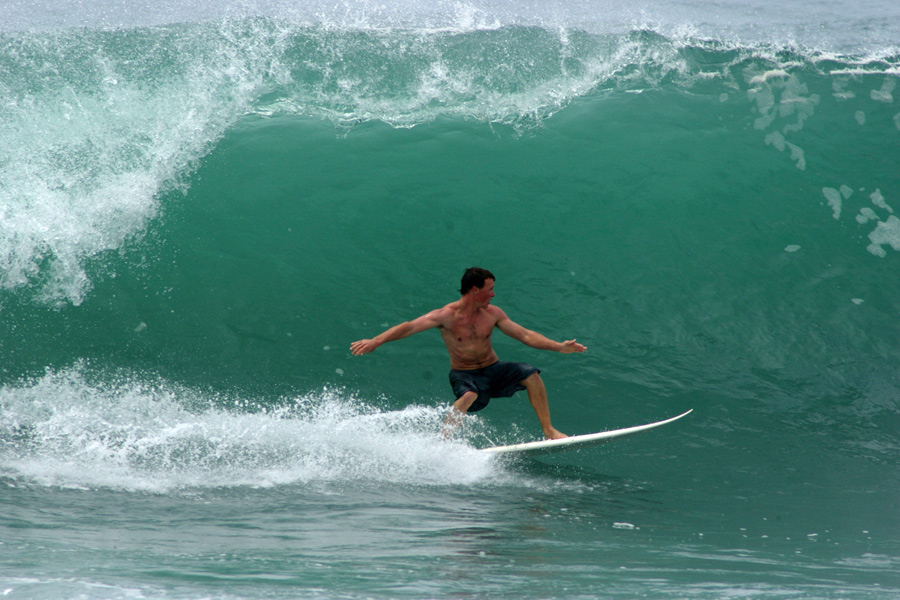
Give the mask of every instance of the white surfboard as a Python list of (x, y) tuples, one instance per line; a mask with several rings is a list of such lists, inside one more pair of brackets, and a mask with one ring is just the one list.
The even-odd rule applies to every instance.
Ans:
[(575, 436), (554, 440), (546, 440), (485, 448), (480, 451), (501, 455), (533, 456), (571, 450), (602, 444), (634, 435), (671, 423), (691, 413), (693, 408), (684, 413), (668, 419), (648, 424), (609, 431)]

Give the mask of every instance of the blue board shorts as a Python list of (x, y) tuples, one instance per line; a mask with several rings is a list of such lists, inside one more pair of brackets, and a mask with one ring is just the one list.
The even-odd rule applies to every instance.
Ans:
[(540, 373), (539, 369), (527, 363), (505, 362), (498, 361), (486, 367), (473, 370), (451, 370), (449, 376), (450, 382), (457, 399), (467, 392), (472, 391), (476, 392), (478, 396), (467, 412), (474, 412), (479, 411), (487, 406), (491, 398), (513, 396), (516, 392), (527, 389), (520, 382), (535, 373)]

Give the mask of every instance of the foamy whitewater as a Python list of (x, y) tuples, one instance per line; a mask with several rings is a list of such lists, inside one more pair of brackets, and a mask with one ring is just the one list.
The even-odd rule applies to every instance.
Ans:
[[(895, 3), (753, 2), (294, 2), (242, 0), (7, 0), (0, 8), (0, 596), (31, 599), (640, 598), (885, 600), (900, 597), (898, 318), (900, 314), (900, 9)], [(496, 334), (493, 341), (501, 359), (534, 362), (548, 386), (554, 425), (571, 435), (641, 424), (695, 410), (677, 423), (610, 445), (521, 462), (493, 459), (478, 448), (537, 439), (541, 431), (524, 395), (494, 400), (449, 440), (439, 435), (452, 395), (441, 337), (431, 330), (353, 358), (348, 344), (454, 300), (462, 270), (476, 264), (497, 274), (495, 302), (516, 321), (558, 340), (576, 338), (589, 348), (582, 356), (539, 352)]]

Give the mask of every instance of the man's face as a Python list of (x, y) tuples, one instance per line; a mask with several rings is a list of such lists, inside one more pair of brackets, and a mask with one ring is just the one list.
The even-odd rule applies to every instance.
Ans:
[(478, 303), (485, 305), (489, 304), (491, 299), (495, 296), (494, 291), (494, 287), (495, 281), (492, 279), (486, 279), (483, 288), (475, 287), (475, 298)]

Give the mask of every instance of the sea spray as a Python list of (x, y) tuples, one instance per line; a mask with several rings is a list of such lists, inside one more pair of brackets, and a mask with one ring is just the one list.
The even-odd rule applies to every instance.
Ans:
[(439, 434), (445, 410), (413, 405), (398, 411), (385, 411), (356, 400), (345, 392), (328, 389), (273, 403), (211, 395), (159, 380), (149, 381), (123, 376), (99, 376), (83, 365), (15, 386), (5, 386), (0, 394), (0, 461), (7, 477), (51, 486), (140, 490), (162, 493), (168, 490), (236, 486), (262, 487), (311, 483), (391, 482), (397, 484), (440, 484), (483, 483), (499, 475), (492, 462), (463, 441), (444, 440)]
[(47, 33), (9, 33), (0, 35), (0, 48), (8, 77), (0, 91), (4, 97), (0, 109), (0, 229), (0, 286), (9, 291), (32, 285), (40, 290), (34, 295), (43, 302), (81, 304), (93, 285), (84, 267), (93, 257), (117, 250), (143, 232), (150, 221), (160, 213), (159, 194), (183, 184), (183, 177), (259, 94), (264, 82), (280, 80), (278, 30), (261, 30), (252, 23), (226, 23), (195, 26), (176, 26), (130, 31), (76, 30)]

